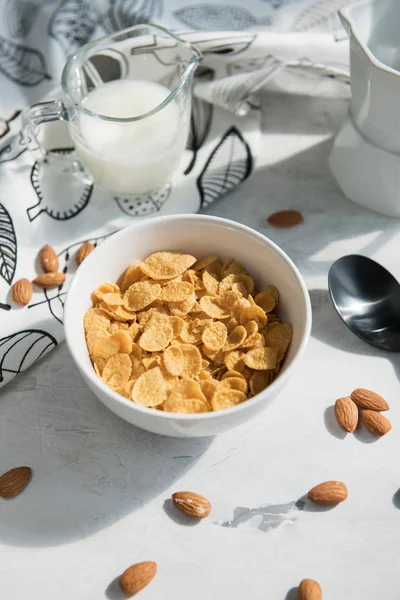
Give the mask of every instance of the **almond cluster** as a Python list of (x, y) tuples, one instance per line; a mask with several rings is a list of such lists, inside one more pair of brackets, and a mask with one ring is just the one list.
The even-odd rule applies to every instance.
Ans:
[[(32, 298), (33, 292), (33, 284), (41, 288), (52, 288), (60, 286), (66, 279), (65, 273), (59, 271), (59, 262), (58, 257), (54, 249), (50, 245), (45, 245), (40, 250), (38, 256), (39, 263), (43, 273), (35, 278), (32, 282), (25, 278), (21, 278), (14, 283), (12, 289), (12, 296), (15, 303), (24, 306), (28, 304)], [(78, 249), (76, 256), (76, 263), (78, 267), (86, 257), (94, 248), (93, 244), (87, 241)]]
[(354, 432), (358, 425), (360, 419), (368, 431), (375, 436), (382, 436), (389, 432), (392, 427), (390, 421), (380, 413), (389, 410), (389, 405), (383, 397), (372, 391), (361, 388), (356, 388), (352, 393), (350, 397), (339, 398), (335, 404), (335, 417), (340, 427), (345, 431), (349, 433)]

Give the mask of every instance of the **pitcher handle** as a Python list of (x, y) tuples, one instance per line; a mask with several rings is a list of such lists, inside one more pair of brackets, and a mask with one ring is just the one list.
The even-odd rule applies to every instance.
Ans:
[(22, 116), (22, 136), (35, 161), (47, 163), (56, 173), (63, 173), (74, 174), (80, 179), (89, 184), (93, 183), (92, 179), (77, 159), (75, 152), (64, 154), (57, 153), (46, 150), (38, 139), (38, 132), (41, 125), (50, 122), (68, 120), (68, 114), (61, 100), (53, 100), (35, 104), (25, 110)]
[(64, 120), (65, 114), (64, 108), (61, 100), (54, 100), (50, 101), (42, 102), (33, 105), (24, 111), (22, 117), (22, 136), (28, 148), (36, 161), (47, 162), (49, 158), (49, 153), (41, 144), (38, 139), (38, 134), (40, 125), (53, 121)]

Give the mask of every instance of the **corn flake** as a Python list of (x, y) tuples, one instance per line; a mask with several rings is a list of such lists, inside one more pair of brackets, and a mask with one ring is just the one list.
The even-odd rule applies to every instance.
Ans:
[(168, 398), (163, 404), (163, 408), (165, 411), (183, 414), (201, 413), (210, 411), (211, 407), (208, 402), (204, 399), (194, 398), (183, 398), (178, 394), (171, 394)]
[(161, 313), (155, 313), (151, 315), (144, 328), (144, 332), (139, 339), (138, 344), (144, 350), (151, 352), (163, 350), (169, 345), (173, 338), (173, 329), (169, 317)]
[(131, 365), (131, 377), (136, 380), (137, 379), (144, 373), (145, 373), (146, 369), (140, 358), (133, 354), (130, 355)]
[(278, 305), (279, 301), (279, 293), (278, 289), (274, 286), (273, 285), (269, 285), (262, 288), (261, 292), (265, 292), (271, 295), (272, 295), (275, 300), (275, 304)]
[(195, 294), (180, 302), (169, 302), (168, 305), (171, 315), (176, 316), (183, 317), (190, 313), (194, 306), (196, 302)]
[(102, 378), (105, 384), (115, 391), (121, 390), (129, 380), (131, 372), (131, 362), (128, 354), (120, 353), (109, 358), (104, 367), (102, 373)]
[(93, 294), (98, 301), (102, 301), (105, 294), (114, 293), (119, 293), (120, 291), (119, 286), (113, 283), (104, 283), (104, 284), (98, 287), (93, 293)]
[(145, 308), (160, 296), (161, 292), (161, 287), (159, 284), (155, 284), (149, 281), (141, 281), (131, 285), (125, 293), (124, 296), (124, 305), (127, 310), (132, 311), (139, 311)]
[(240, 316), (240, 324), (244, 326), (251, 321), (255, 321), (260, 329), (265, 326), (267, 322), (267, 316), (263, 309), (256, 305), (252, 305), (243, 309)]
[(184, 365), (183, 376), (190, 378), (195, 376), (199, 374), (202, 369), (202, 357), (197, 347), (189, 344), (182, 344), (180, 347), (184, 357)]
[(165, 381), (160, 368), (156, 367), (141, 375), (136, 381), (132, 393), (132, 400), (138, 404), (150, 407), (161, 405), (166, 399), (167, 395), (167, 390)]
[(276, 324), (276, 326), (267, 331), (264, 335), (266, 346), (271, 347), (277, 347), (285, 354), (291, 342), (293, 333), (293, 329), (291, 325), (285, 324)]
[(254, 396), (260, 393), (270, 384), (273, 379), (273, 372), (265, 370), (263, 371), (258, 371), (253, 374), (250, 380), (250, 389), (253, 396)]
[(204, 330), (202, 336), (202, 341), (205, 347), (213, 352), (218, 352), (225, 345), (227, 338), (227, 329), (224, 323), (216, 321), (209, 324)]
[(194, 295), (194, 287), (193, 283), (181, 281), (170, 283), (163, 288), (160, 296), (160, 300), (167, 302), (181, 302)]
[(193, 256), (176, 252), (158, 252), (148, 257), (140, 266), (142, 272), (152, 279), (170, 279), (181, 274), (192, 266), (197, 261)]
[(224, 379), (222, 375), (221, 382), (221, 386), (223, 387), (242, 392), (246, 394), (247, 392), (248, 387), (247, 382), (243, 377), (231, 377)]
[(254, 289), (254, 281), (249, 275), (243, 274), (230, 274), (223, 278), (220, 284), (220, 292), (231, 290), (236, 291), (240, 293), (244, 296), (252, 293)]
[(276, 366), (278, 352), (277, 348), (264, 348), (262, 347), (251, 350), (245, 354), (243, 360), (246, 366), (252, 369), (257, 370), (267, 370), (274, 369)]
[(245, 393), (238, 390), (233, 390), (227, 387), (221, 385), (215, 392), (211, 400), (211, 404), (214, 411), (222, 410), (233, 407), (247, 399), (247, 397)]
[(140, 261), (135, 261), (126, 269), (123, 280), (121, 286), (121, 293), (125, 293), (132, 284), (136, 283), (141, 280), (143, 274), (140, 268)]
[(111, 293), (107, 293), (103, 295), (102, 301), (106, 304), (111, 306), (116, 307), (123, 304), (123, 299), (122, 295), (118, 293), (113, 292)]
[(228, 352), (234, 350), (239, 347), (245, 342), (247, 335), (246, 329), (241, 325), (239, 325), (230, 331), (223, 349), (224, 352)]
[(258, 293), (255, 297), (255, 301), (257, 305), (261, 307), (264, 311), (265, 313), (269, 313), (272, 312), (276, 305), (276, 300), (274, 296), (270, 293), (265, 291)]
[(185, 361), (183, 353), (180, 347), (174, 346), (169, 346), (164, 352), (162, 356), (163, 364), (168, 373), (172, 375), (177, 376), (182, 375), (184, 370), (185, 365)]
[(86, 341), (89, 352), (89, 354), (93, 354), (93, 349), (97, 341), (101, 338), (107, 336), (108, 333), (106, 329), (97, 325), (93, 325), (95, 326), (90, 327), (86, 333)]
[(245, 355), (245, 352), (236, 350), (226, 353), (224, 357), (224, 363), (228, 370), (242, 372), (245, 366), (243, 359)]
[(215, 319), (222, 319), (226, 318), (230, 316), (229, 312), (221, 305), (218, 298), (214, 298), (209, 296), (205, 296), (200, 299), (199, 303), (202, 310), (209, 316)]
[(203, 380), (200, 382), (202, 392), (208, 401), (211, 402), (213, 396), (220, 384), (219, 381), (216, 380), (212, 378), (208, 378)]
[(194, 264), (193, 269), (194, 271), (198, 271), (202, 270), (213, 263), (217, 262), (219, 260), (218, 256), (212, 255), (213, 256), (208, 256), (198, 261)]
[(175, 338), (179, 337), (183, 327), (184, 323), (183, 319), (181, 317), (177, 316), (172, 316), (171, 315), (170, 320), (172, 326), (174, 338)]
[(205, 270), (203, 273), (202, 282), (203, 280), (204, 287), (207, 292), (207, 293), (216, 295), (218, 294), (219, 286), (219, 279), (215, 273)]
[(204, 399), (205, 397), (200, 386), (199, 382), (193, 379), (184, 377), (184, 378), (178, 380), (173, 391), (179, 394), (184, 398), (197, 398)]
[(91, 308), (85, 313), (84, 320), (84, 327), (87, 332), (91, 327), (96, 326), (107, 329), (110, 324), (110, 319), (98, 308)]

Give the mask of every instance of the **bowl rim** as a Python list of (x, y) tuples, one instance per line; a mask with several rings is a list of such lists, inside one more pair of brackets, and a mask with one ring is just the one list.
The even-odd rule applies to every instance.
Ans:
[(138, 231), (141, 227), (152, 226), (156, 227), (166, 225), (170, 222), (177, 221), (194, 220), (224, 225), (246, 233), (258, 239), (275, 252), (291, 269), (302, 292), (305, 304), (305, 316), (304, 333), (299, 348), (292, 361), (285, 371), (264, 390), (249, 400), (224, 410), (204, 413), (194, 413), (186, 414), (149, 410), (149, 407), (139, 405), (129, 400), (111, 389), (98, 377), (93, 369), (89, 369), (75, 358), (72, 339), (69, 334), (69, 323), (73, 321), (73, 311), (72, 307), (73, 297), (80, 278), (96, 259), (96, 251), (91, 252), (74, 275), (68, 290), (64, 310), (64, 327), (67, 346), (75, 364), (80, 372), (91, 381), (94, 387), (105, 393), (114, 401), (122, 406), (130, 408), (151, 418), (156, 418), (169, 421), (205, 421), (219, 419), (234, 413), (238, 413), (265, 400), (266, 393), (270, 394), (282, 387), (290, 377), (294, 368), (302, 357), (310, 336), (312, 323), (312, 313), (310, 297), (305, 283), (297, 267), (287, 254), (274, 242), (259, 232), (243, 224), (224, 218), (198, 214), (179, 214), (177, 215), (167, 215), (144, 219), (120, 230), (113, 234), (101, 244), (101, 248), (112, 243), (127, 234), (127, 231)]

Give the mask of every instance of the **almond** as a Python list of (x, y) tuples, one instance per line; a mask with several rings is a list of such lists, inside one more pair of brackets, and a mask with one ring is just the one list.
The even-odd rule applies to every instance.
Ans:
[(211, 505), (209, 501), (201, 495), (191, 492), (177, 492), (172, 495), (172, 502), (177, 508), (189, 516), (195, 518), (206, 518), (210, 513), (211, 509)]
[(338, 423), (341, 428), (347, 432), (352, 433), (356, 429), (358, 422), (358, 410), (357, 406), (351, 399), (347, 397), (343, 397), (338, 399), (335, 404), (335, 416)]
[(305, 579), (301, 581), (301, 582), (298, 588), (297, 595), (297, 600), (322, 600), (322, 591), (320, 585), (315, 580), (309, 579)]
[(14, 283), (12, 289), (12, 294), (14, 302), (21, 305), (25, 305), (29, 303), (32, 297), (33, 293), (33, 288), (31, 282), (25, 278), (22, 278)]
[(374, 435), (378, 436), (382, 436), (389, 432), (392, 428), (390, 421), (384, 416), (377, 412), (373, 410), (363, 410), (361, 416), (364, 424), (368, 431)]
[(59, 262), (58, 257), (56, 253), (52, 247), (48, 245), (44, 245), (39, 252), (39, 259), (40, 265), (42, 269), (45, 273), (53, 272), (57, 272), (59, 267)]
[(351, 393), (351, 398), (359, 407), (370, 410), (379, 411), (386, 411), (389, 409), (389, 405), (383, 397), (376, 393), (372, 391), (362, 388), (358, 388)]
[(60, 285), (65, 281), (66, 277), (65, 273), (58, 272), (54, 273), (53, 272), (49, 273), (45, 273), (35, 278), (32, 283), (40, 287), (45, 288), (49, 288), (56, 287)]
[(31, 477), (31, 468), (24, 466), (11, 469), (3, 474), (0, 478), (0, 497), (5, 498), (11, 498), (15, 496), (21, 492), (27, 485)]
[(337, 481), (327, 481), (316, 486), (309, 491), (307, 495), (312, 502), (323, 505), (335, 505), (340, 503), (347, 499), (348, 495), (348, 491), (346, 486), (344, 483)]
[(78, 250), (76, 254), (76, 263), (79, 267), (83, 261), (94, 249), (94, 245), (88, 241), (87, 241), (82, 244), (82, 245)]
[(273, 214), (268, 217), (267, 222), (275, 227), (286, 228), (295, 226), (303, 222), (303, 217), (301, 213), (297, 211), (293, 210), (283, 210)]
[(121, 591), (127, 596), (131, 596), (137, 593), (147, 586), (154, 577), (157, 570), (157, 566), (155, 562), (149, 561), (145, 561), (131, 566), (127, 569), (124, 572), (120, 577), (119, 584)]

